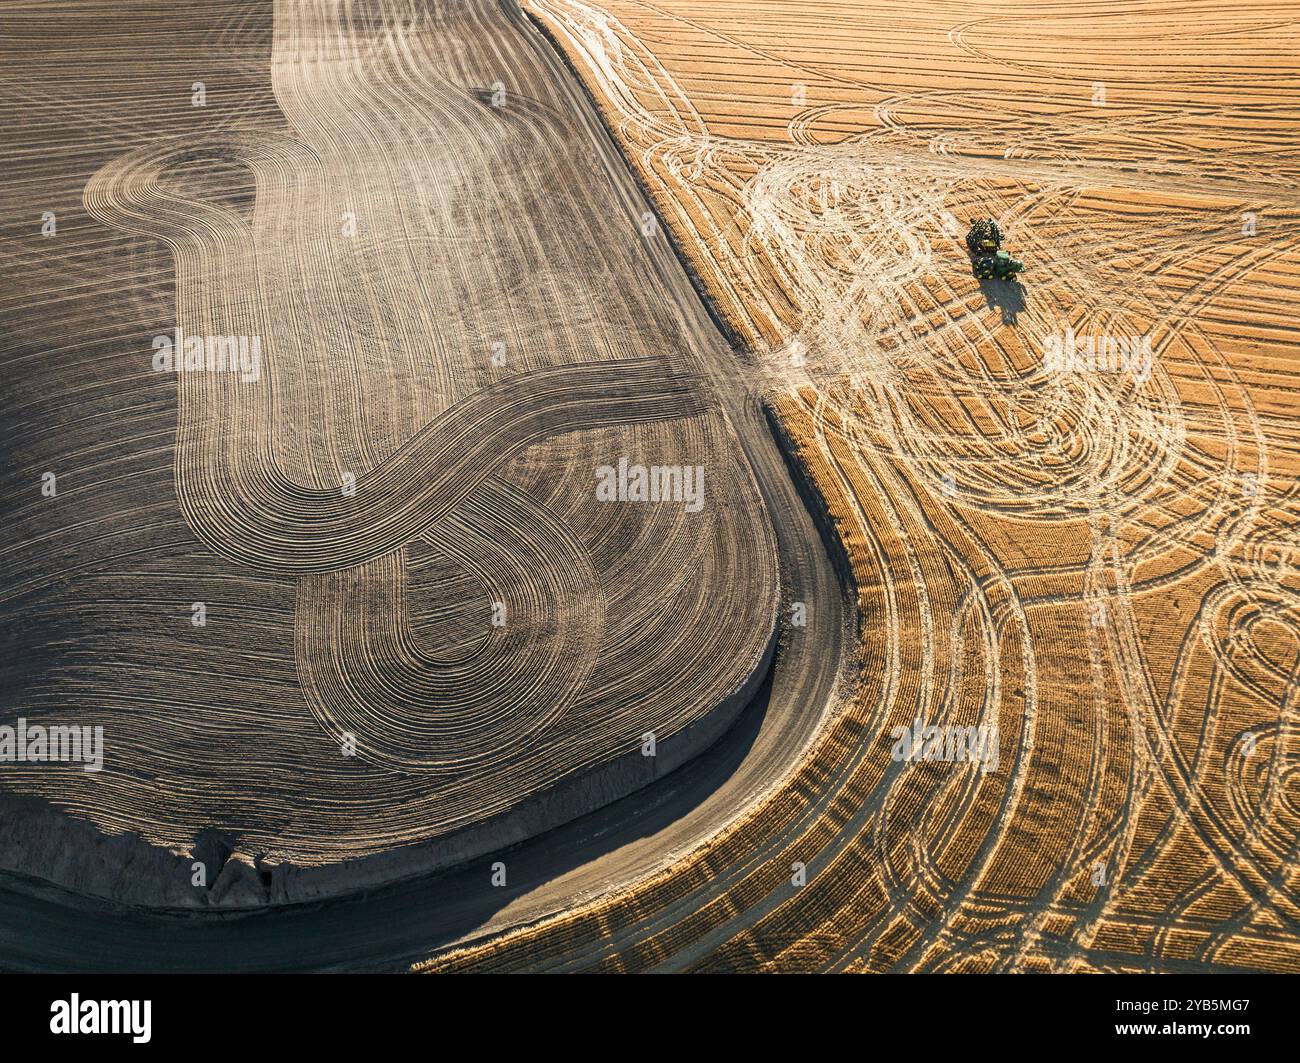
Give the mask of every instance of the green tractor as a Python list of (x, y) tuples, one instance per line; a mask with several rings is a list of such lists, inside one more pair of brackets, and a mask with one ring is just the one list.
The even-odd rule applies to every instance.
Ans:
[(965, 240), (971, 257), (975, 278), (986, 279), (1011, 280), (1024, 269), (1024, 264), (1000, 248), (1003, 234), (995, 219), (990, 218), (974, 220)]

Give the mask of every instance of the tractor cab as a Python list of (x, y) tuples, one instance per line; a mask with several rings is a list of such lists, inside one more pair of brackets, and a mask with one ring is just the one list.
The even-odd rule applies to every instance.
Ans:
[(1014, 258), (1006, 251), (1001, 249), (1003, 234), (994, 218), (974, 220), (966, 237), (966, 244), (971, 257), (974, 275), (980, 279), (1010, 280), (1024, 269), (1024, 263)]

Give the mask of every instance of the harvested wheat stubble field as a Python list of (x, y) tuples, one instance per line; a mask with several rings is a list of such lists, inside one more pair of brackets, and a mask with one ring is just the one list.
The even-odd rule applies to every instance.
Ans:
[[(707, 0), (528, 0), (526, 7), (569, 58), (725, 322), (755, 353), (763, 398), (829, 508), (853, 571), (861, 623), (857, 687), (784, 789), (675, 867), (540, 924), (431, 959), (424, 969), (1099, 971), (1300, 970), (1300, 392), (1300, 56), (1297, 14), (1285, 3), (748, 3)], [(998, 727), (998, 765), (898, 762), (892, 730), (914, 722)], [(1044, 353), (1068, 334), (1149, 340), (1150, 364), (1135, 371), (1053, 371)], [(1028, 268), (1021, 285), (974, 281), (961, 243), (966, 222), (992, 214)], [(792, 884), (793, 864), (806, 864), (807, 885)]]
[[(0, 3), (0, 94), (7, 104), (0, 159), (6, 538), (0, 549), (0, 719), (104, 726), (104, 769), (0, 763), (0, 966), (207, 969), (416, 965), (421, 970), (1175, 971), (1300, 969), (1300, 730), (1300, 490), (1297, 486), (1299, 20), (1283, 4), (801, 4), (736, 0), (312, 3)], [(703, 508), (597, 503), (591, 470), (619, 459), (705, 467)], [(153, 338), (181, 327), (188, 336), (258, 337), (257, 373), (155, 373)], [(915, 723), (997, 728), (987, 764), (895, 760), (895, 733)], [(1144, 372), (1053, 371), (1044, 354), (1066, 334), (1148, 340)], [(973, 215), (995, 215), (1029, 269), (1018, 285), (973, 280), (961, 238)], [(139, 909), (268, 907), (259, 919), (152, 919)], [(489, 862), (514, 842), (508, 890), (487, 887)], [(221, 869), (196, 893), (191, 860)], [(830, 526), (824, 550), (808, 509)]]
[[(702, 312), (666, 283), (626, 190), (611, 177), (544, 44), (493, 5), (279, 3), (166, 7), (110, 3), (4, 5), (3, 280), (6, 537), (0, 571), (6, 634), (0, 720), (104, 727), (104, 768), (4, 763), (0, 867), (84, 894), (145, 906), (232, 908), (281, 904), (369, 887), (504, 847), (606, 805), (684, 763), (721, 736), (767, 675), (779, 592), (776, 542), (762, 493), (705, 365), (727, 354)], [(595, 496), (594, 468), (629, 463), (703, 467), (703, 504), (605, 505)], [(155, 335), (238, 338), (259, 356), (236, 371), (157, 371)], [(192, 883), (193, 859), (209, 865), (204, 889)], [(640, 754), (647, 731), (657, 739), (656, 759)]]

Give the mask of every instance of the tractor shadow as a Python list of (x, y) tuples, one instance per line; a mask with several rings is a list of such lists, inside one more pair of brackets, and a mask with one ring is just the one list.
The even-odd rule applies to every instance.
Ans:
[(988, 308), (1000, 310), (1002, 324), (1016, 325), (1018, 315), (1026, 306), (1026, 290), (1019, 280), (1002, 280), (985, 278), (979, 280), (980, 289), (985, 299)]

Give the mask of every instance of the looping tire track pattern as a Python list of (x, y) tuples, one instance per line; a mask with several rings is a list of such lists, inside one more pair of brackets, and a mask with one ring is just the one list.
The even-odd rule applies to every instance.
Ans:
[[(699, 367), (721, 344), (689, 323), (656, 281), (640, 232), (561, 103), (532, 44), (506, 32), (493, 4), (420, 12), (402, 5), (279, 4), (253, 12), (245, 4), (178, 15), (172, 27), (91, 4), (17, 20), (18, 37), (41, 41), (66, 19), (86, 72), (113, 78), (136, 52), (132, 33), (170, 32), (198, 81), (217, 25), (248, 50), (247, 63), (207, 71), (209, 112), (162, 85), (129, 117), (84, 129), (74, 94), (24, 52), (32, 81), (3, 91), (33, 101), (32, 117), (7, 140), (22, 218), (40, 198), (42, 151), (66, 159), (82, 202), (60, 203), (62, 243), (33, 244), (27, 227), (12, 236), (21, 269), (5, 319), (24, 323), (6, 357), (29, 373), (14, 404), (15, 503), (0, 595), (31, 622), (12, 647), (31, 671), (6, 675), (5, 717), (68, 717), (105, 727), (109, 752), (101, 775), (14, 765), (5, 787), (45, 797), (106, 830), (185, 854), (211, 828), (234, 840), (230, 864), (320, 869), (431, 842), (430, 856), (373, 865), (390, 877), (493, 848), (607, 803), (654, 778), (639, 753), (644, 732), (654, 731), (668, 766), (688, 760), (767, 659), (779, 592), (775, 545), (753, 474)], [(598, 504), (593, 470), (622, 456), (643, 464), (706, 465), (704, 506)], [(93, 893), (145, 903), (195, 904), (187, 877), (150, 886), (119, 870), (60, 864), (57, 838), (19, 839), (21, 869)], [(152, 336), (178, 325), (190, 336), (260, 336), (261, 374), (149, 372)], [(67, 339), (60, 350), (22, 317), (41, 288), (65, 292)], [(243, 906), (297, 899), (278, 873), (268, 891), (250, 877), (224, 899)], [(25, 488), (48, 466), (60, 470), (60, 495), (46, 505)], [(95, 322), (91, 292), (107, 280), (124, 290)], [(483, 101), (497, 77), (511, 80), (504, 109)], [(523, 807), (530, 817), (494, 837), (491, 824)], [(189, 625), (191, 600), (206, 602), (207, 628)], [(507, 606), (505, 627), (491, 626), (494, 601)], [(597, 787), (581, 791), (586, 774), (608, 766)], [(345, 736), (356, 736), (356, 757), (340, 755)], [(455, 839), (484, 827), (468, 848)]]
[[(695, 0), (528, 0), (527, 8), (570, 58), (723, 315), (767, 367), (766, 394), (833, 514), (859, 584), (861, 687), (785, 791), (676, 867), (586, 908), (431, 959), (423, 969), (1145, 971), (1300, 968), (1300, 773), (1300, 513), (1296, 313), (1299, 267), (1294, 47), (1295, 17), (1281, 4), (1193, 6), (1175, 24), (1158, 2), (1094, 12), (1052, 3), (1010, 16), (999, 6), (857, 4), (852, 11), (776, 4), (755, 13)], [(914, 721), (1001, 725), (1001, 770), (982, 777), (968, 766), (892, 763), (890, 729)], [(1155, 370), (1146, 382), (1096, 374), (1059, 378), (1041, 369), (1044, 338), (1069, 326), (1078, 334), (1150, 334)], [(964, 276), (963, 223), (991, 211), (1028, 264), (1028, 299)], [(808, 885), (791, 886), (792, 862), (807, 864)], [(1256, 236), (1241, 232), (1246, 211), (1262, 219)]]

